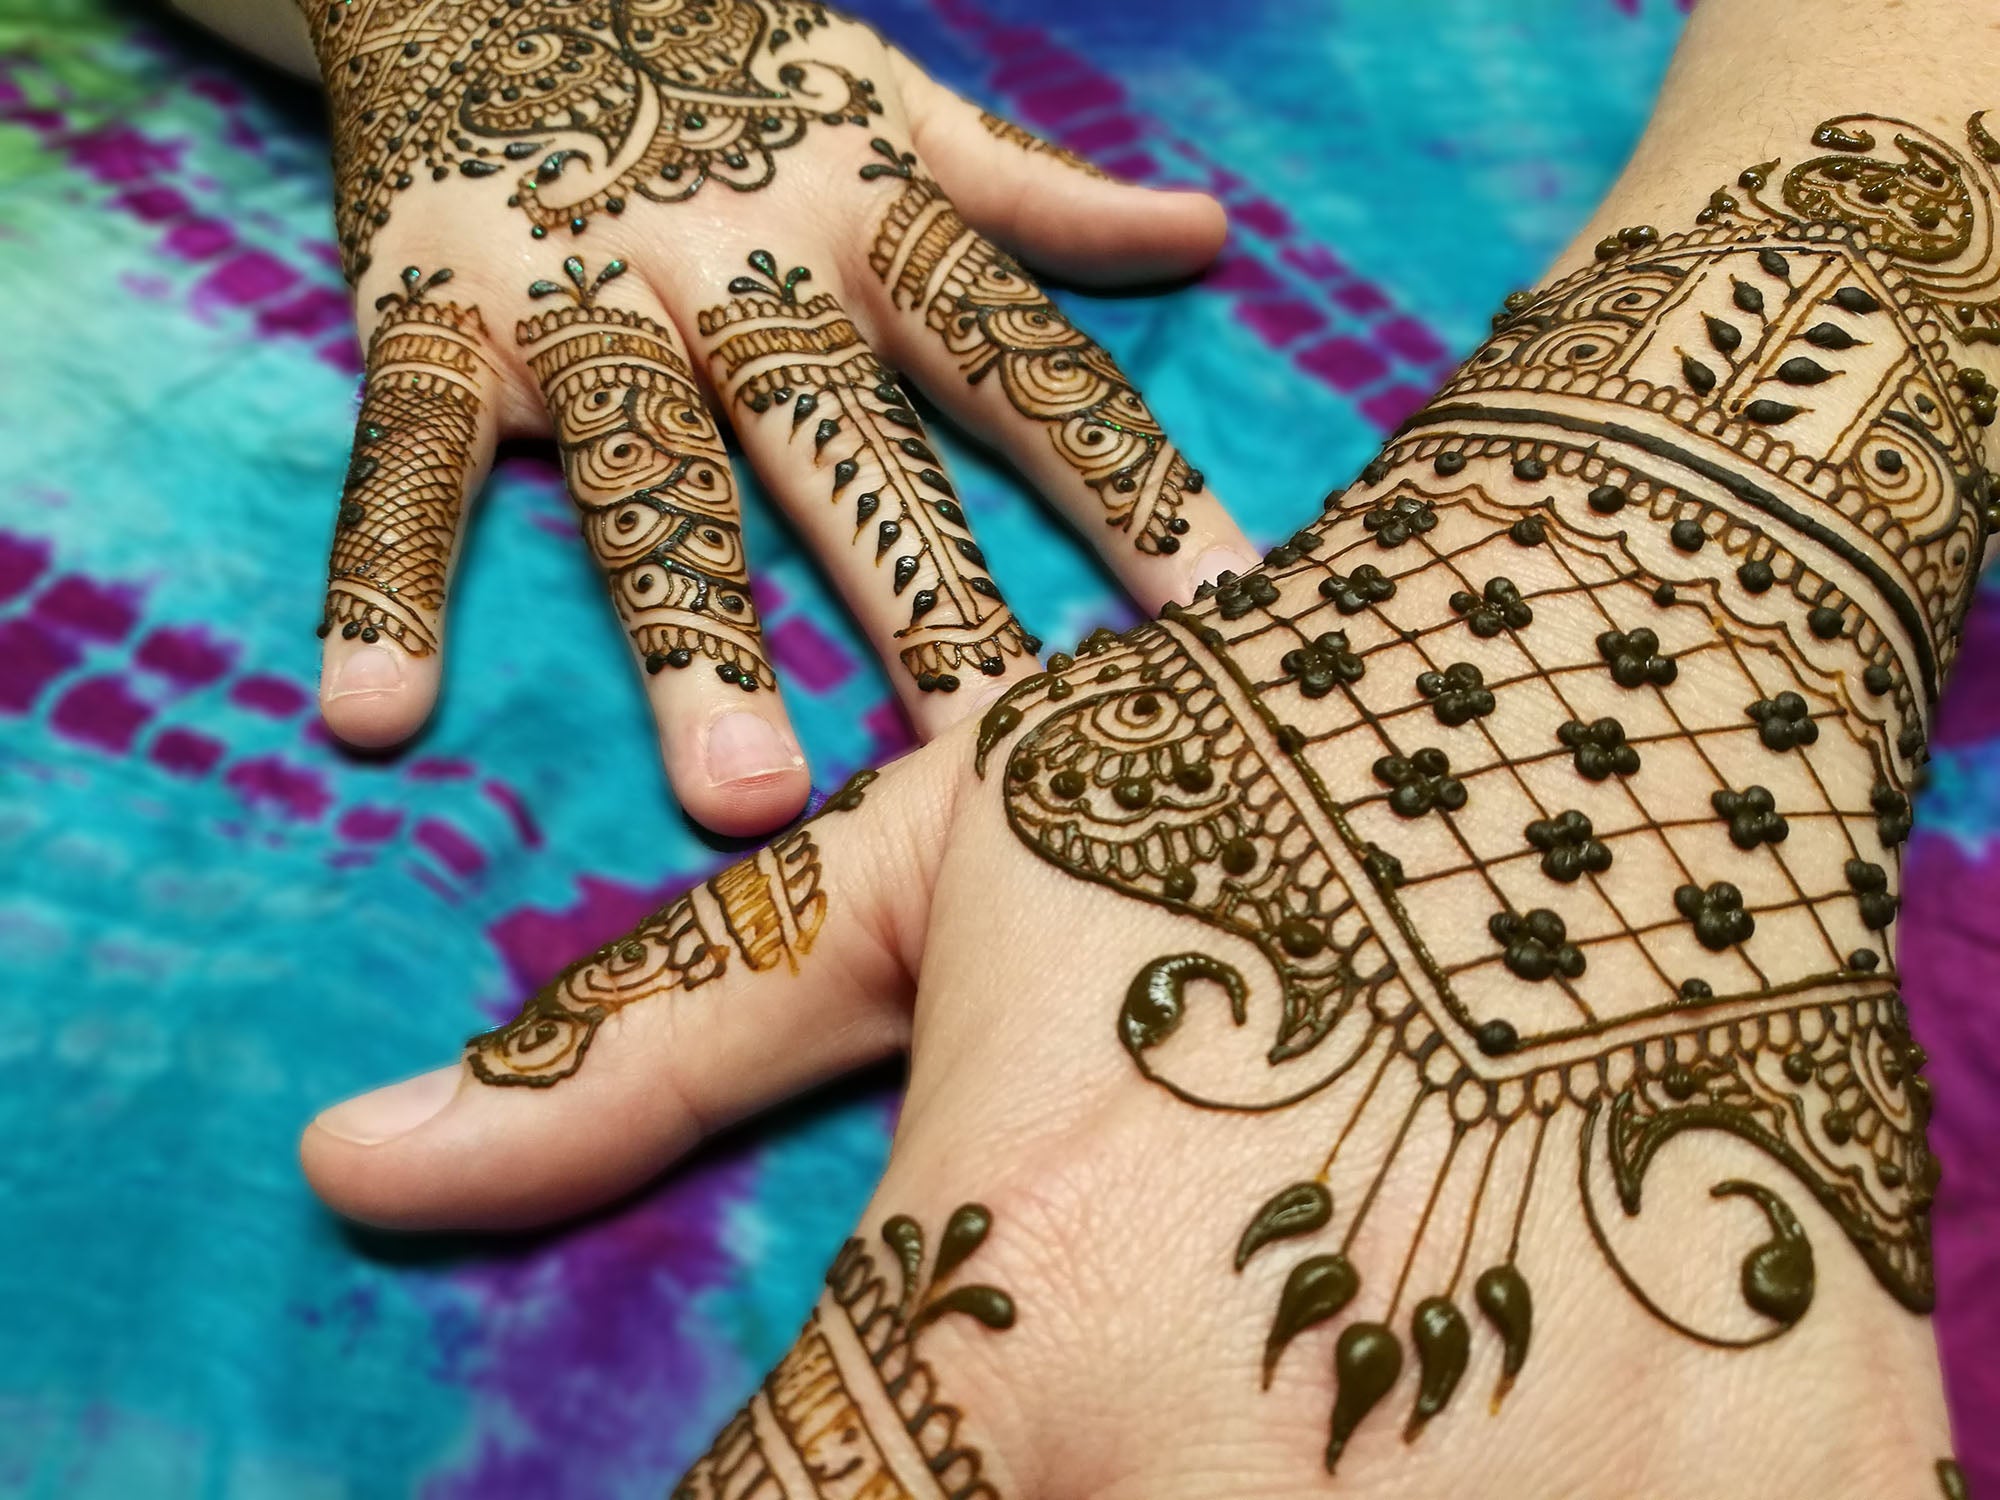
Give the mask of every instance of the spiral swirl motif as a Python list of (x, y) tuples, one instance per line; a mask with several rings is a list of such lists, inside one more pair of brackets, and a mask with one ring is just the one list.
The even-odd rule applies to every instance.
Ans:
[[(582, 533), (608, 580), (614, 603), (648, 672), (689, 666), (700, 656), (725, 680), (745, 689), (769, 688), (776, 682), (761, 648), (737, 506), (726, 455), (671, 331), (641, 315), (595, 304), (596, 289), (623, 272), (617, 261), (596, 284), (587, 280), (581, 261), (568, 262), (576, 305), (526, 321), (516, 330), (551, 409), (571, 495), (582, 513)], [(538, 296), (565, 290), (551, 282), (538, 288)]]

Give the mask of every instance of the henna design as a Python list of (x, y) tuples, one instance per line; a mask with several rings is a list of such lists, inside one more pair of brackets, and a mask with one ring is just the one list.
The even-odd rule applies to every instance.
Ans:
[(985, 1476), (982, 1454), (962, 1433), (963, 1413), (941, 1398), (937, 1376), (918, 1349), (925, 1330), (942, 1316), (963, 1316), (996, 1333), (1012, 1328), (1016, 1309), (1009, 1294), (986, 1284), (945, 1285), (988, 1237), (993, 1219), (985, 1206), (970, 1202), (954, 1211), (940, 1237), (929, 1276), (925, 1277), (926, 1236), (915, 1220), (900, 1215), (885, 1221), (880, 1235), (894, 1263), (894, 1283), (864, 1239), (850, 1238), (837, 1257), (822, 1298), (797, 1343), (674, 1491), (675, 1500), (841, 1500), (862, 1496), (919, 1500), (999, 1500), (999, 1492)]
[(1113, 181), (1109, 175), (1085, 159), (1004, 118), (986, 111), (980, 111), (980, 124), (989, 134), (1030, 154), (1047, 156), (1066, 166), (1102, 181)]
[(904, 165), (895, 175), (909, 179), (879, 225), (869, 262), (899, 308), (919, 310), (973, 385), (993, 376), (1019, 415), (1046, 426), (1057, 454), (1101, 498), (1106, 524), (1129, 535), (1140, 552), (1176, 553), (1189, 524), (1178, 514), (1185, 497), (1200, 493), (1206, 482), (1165, 436), (1157, 420), (1108, 353), (1069, 322), (1018, 264), (964, 223), (933, 180), (916, 174), (912, 159), (899, 157), (886, 142), (876, 142), (878, 152)]
[(515, 333), (550, 409), (570, 495), (582, 513), (582, 533), (609, 582), (615, 607), (649, 674), (707, 658), (721, 679), (748, 692), (775, 687), (775, 677), (763, 653), (728, 456), (673, 332), (641, 314), (598, 304), (598, 293), (628, 269), (614, 258), (592, 278), (580, 258), (564, 261), (565, 282), (537, 281), (527, 290), (534, 299), (564, 296), (570, 305), (520, 322)]
[(888, 568), (891, 594), (908, 604), (908, 620), (896, 632), (903, 663), (922, 691), (956, 691), (963, 671), (1004, 675), (1008, 657), (1032, 657), (1039, 649), (1004, 603), (918, 415), (894, 375), (879, 362), (835, 298), (821, 293), (800, 301), (797, 288), (811, 273), (798, 266), (781, 275), (771, 254), (758, 249), (747, 258), (756, 275), (735, 278), (728, 287), (735, 300), (700, 313), (699, 329), (714, 342), (713, 357), (728, 398), (759, 416), (789, 410), (791, 437), (810, 432), (815, 468), (832, 468), (831, 503), (852, 508), (855, 546), (871, 546), (876, 569)]
[[(528, 1000), (513, 1021), (469, 1040), (466, 1060), (477, 1080), (490, 1085), (548, 1088), (576, 1074), (604, 1021), (629, 1005), (671, 993), (692, 991), (726, 976), (732, 951), (755, 973), (787, 966), (795, 973), (821, 931), (829, 903), (821, 887), (820, 855), (807, 824), (664, 906), (629, 933), (574, 964)], [(857, 808), (874, 772), (861, 772), (828, 801), (821, 814)]]
[(430, 300), (429, 294), (451, 279), (448, 268), (425, 275), (414, 265), (401, 272), (402, 289), (382, 296), (374, 305), (383, 316), (368, 344), (364, 395), (335, 530), (326, 607), (317, 632), (322, 639), (337, 628), (343, 639), (373, 642), (385, 635), (416, 658), (439, 649), (435, 621), (444, 608), (448, 575), (480, 418), (483, 325), (477, 307)]
[[(1475, 1336), (1466, 1297), (1503, 1346), (1501, 1394), (1527, 1364), (1535, 1319), (1528, 1209), (1573, 1146), (1580, 1216), (1615, 1276), (1665, 1326), (1723, 1349), (1778, 1339), (1810, 1311), (1816, 1280), (1812, 1227), (1773, 1185), (1731, 1177), (1709, 1191), (1764, 1224), (1727, 1298), (1663, 1276), (1643, 1191), (1676, 1138), (1715, 1131), (1754, 1148), (1793, 1180), (1900, 1304), (1931, 1307), (1929, 1098), (1890, 962), (1902, 852), (1928, 722), (1996, 516), (1980, 431), (1994, 419), (1990, 380), (1956, 361), (1981, 341), (1995, 174), (1914, 128), (1887, 124), (1911, 165), (1809, 163), (1786, 178), (1786, 212), (1722, 193), (1683, 235), (1636, 226), (1599, 245), (1596, 266), (1506, 303), (1491, 339), (1307, 532), (1123, 641), (1101, 634), (1011, 691), (982, 720), (977, 764), (997, 766), (1015, 835), (1048, 863), (1250, 946), (1260, 971), (1196, 951), (1154, 959), (1131, 981), (1116, 1033), (1140, 1074), (1192, 1106), (1276, 1112), (1337, 1090), (1350, 1113), (1333, 1146), (1252, 1216), (1237, 1267), (1339, 1228), (1339, 1244), (1294, 1260), (1265, 1340), (1267, 1382), (1293, 1339), (1356, 1308), (1336, 1340), (1328, 1470), (1416, 1357), (1409, 1439), (1451, 1402)], [(1389, 1180), (1423, 1205), (1398, 1270), (1353, 1260), (1358, 1234)], [(1341, 1158), (1356, 1131), (1388, 1144), (1380, 1162)], [(1853, 117), (1821, 128), (1820, 145), (1865, 138)], [(1854, 189), (1870, 214), (1838, 210), (1822, 183)], [(1404, 1150), (1421, 1118), (1443, 1157)]]
[(883, 110), (871, 81), (797, 51), (813, 32), (835, 24), (834, 14), (812, 0), (301, 0), (332, 104), (339, 237), (350, 282), (367, 270), (373, 234), (389, 221), (395, 197), (419, 180), (504, 178), (537, 238), (560, 226), (581, 234), (597, 214), (620, 215), (633, 203), (684, 201), (712, 180), (747, 193), (773, 181), (777, 153), (799, 143), (815, 125), (865, 124)]
[(1969, 1500), (1969, 1489), (1963, 1470), (1957, 1462), (1951, 1459), (1940, 1459), (1935, 1466), (1935, 1473), (1943, 1500)]

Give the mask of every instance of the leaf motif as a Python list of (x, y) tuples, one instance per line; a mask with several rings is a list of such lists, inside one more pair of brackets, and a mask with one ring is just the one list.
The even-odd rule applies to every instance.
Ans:
[(1263, 1365), (1263, 1384), (1268, 1388), (1277, 1364), (1288, 1344), (1302, 1332), (1336, 1315), (1359, 1290), (1359, 1278), (1350, 1262), (1342, 1254), (1327, 1254), (1309, 1258), (1295, 1266), (1286, 1281), (1267, 1341)]
[(1503, 1337), (1503, 1374), (1494, 1397), (1495, 1406), (1503, 1399), (1524, 1363), (1531, 1339), (1533, 1318), (1532, 1296), (1526, 1281), (1512, 1264), (1491, 1267), (1478, 1278), (1474, 1291), (1475, 1303)]
[(909, 1322), (912, 1335), (940, 1317), (951, 1314), (964, 1314), (994, 1331), (1003, 1331), (1014, 1326), (1016, 1311), (1012, 1298), (1006, 1293), (988, 1285), (976, 1284), (957, 1288), (933, 1299)]
[(1240, 1273), (1258, 1250), (1275, 1241), (1315, 1231), (1330, 1221), (1333, 1207), (1331, 1195), (1324, 1185), (1314, 1180), (1291, 1185), (1274, 1196), (1261, 1207), (1241, 1236), (1235, 1258), (1235, 1268)]
[(1349, 1438), (1367, 1415), (1394, 1386), (1404, 1364), (1401, 1346), (1393, 1332), (1381, 1323), (1354, 1323), (1343, 1329), (1336, 1346), (1335, 1367), (1338, 1386), (1325, 1462), (1327, 1471), (1332, 1474)]
[(1412, 1340), (1417, 1350), (1420, 1373), (1418, 1398), (1405, 1433), (1406, 1440), (1415, 1438), (1425, 1422), (1444, 1408), (1464, 1373), (1469, 1357), (1470, 1329), (1464, 1315), (1446, 1298), (1431, 1296), (1418, 1304), (1412, 1316)]
[(991, 1214), (982, 1204), (968, 1203), (958, 1208), (951, 1217), (940, 1239), (934, 1281), (941, 1281), (947, 1278), (973, 1253), (984, 1243), (991, 1226)]

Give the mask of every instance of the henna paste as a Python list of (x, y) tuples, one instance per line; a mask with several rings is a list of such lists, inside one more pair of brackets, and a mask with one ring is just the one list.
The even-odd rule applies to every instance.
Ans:
[(1167, 439), (1156, 418), (1107, 352), (1072, 325), (1014, 261), (964, 223), (936, 185), (884, 142), (876, 145), (908, 181), (881, 221), (869, 262), (899, 308), (918, 311), (973, 385), (992, 377), (1020, 416), (1045, 427), (1058, 456), (1100, 497), (1107, 525), (1128, 535), (1142, 553), (1172, 554), (1189, 526), (1178, 514), (1185, 497), (1201, 492), (1205, 480)]
[[(1563, 1276), (1523, 1233), (1531, 1202), (1563, 1185), (1546, 1164), (1558, 1131), (1576, 1144), (1575, 1213), (1636, 1301), (1678, 1334), (1732, 1350), (1779, 1338), (1811, 1312), (1820, 1247), (1789, 1196), (1809, 1197), (1897, 1303), (1931, 1307), (1929, 1099), (1888, 954), (1924, 734), (1995, 518), (1981, 431), (1995, 419), (1991, 381), (1963, 360), (1994, 338), (1996, 180), (1976, 129), (1970, 156), (1912, 126), (1848, 116), (1820, 127), (1817, 160), (1751, 168), (1682, 234), (1638, 226), (1606, 239), (1589, 269), (1508, 301), (1488, 342), (1308, 532), (1123, 640), (1100, 634), (987, 713), (977, 752), (1021, 841), (1063, 871), (1251, 945), (1255, 966), (1187, 951), (1145, 965), (1111, 1021), (1139, 1073), (1191, 1106), (1277, 1112), (1346, 1084), (1352, 1115), (1320, 1161), (1298, 1161), (1233, 1243), (1239, 1272), (1291, 1260), (1267, 1327), (1266, 1380), (1294, 1341), (1350, 1312), (1335, 1341), (1327, 1467), (1363, 1435), (1415, 1355), (1411, 1437), (1448, 1408), (1478, 1339), (1499, 1338), (1505, 1388), (1531, 1365), (1536, 1279)], [(1633, 1265), (1649, 1176), (1687, 1170), (1668, 1143), (1711, 1131), (1756, 1148), (1790, 1187), (1736, 1178), (1707, 1185), (1728, 1233), (1756, 1235), (1732, 1267), (1733, 1297), (1698, 1302)], [(1395, 1200), (1425, 1204), (1394, 1265), (1356, 1260), (1357, 1233), (1392, 1178)], [(1359, 1169), (1364, 1191), (1335, 1206), (1328, 1186), (1356, 1129), (1388, 1147)], [(1402, 1150), (1420, 1115), (1448, 1149), (1419, 1163)], [(1190, 1025), (1200, 1006), (1238, 1024)], [(1673, 877), (1628, 879), (1638, 862)]]
[(627, 269), (614, 259), (592, 278), (579, 258), (566, 259), (564, 282), (537, 281), (528, 290), (537, 299), (564, 296), (570, 305), (521, 322), (515, 334), (547, 401), (571, 497), (582, 514), (582, 533), (609, 582), (614, 605), (649, 674), (705, 660), (723, 681), (747, 691), (773, 687), (776, 679), (764, 655), (750, 589), (739, 507), (724, 446), (673, 332), (641, 314), (599, 304), (598, 293)]
[(981, 126), (991, 135), (1030, 154), (1046, 156), (1066, 166), (1099, 180), (1112, 181), (1109, 175), (1083, 158), (1002, 117), (982, 110), (979, 116)]
[(598, 215), (618, 216), (637, 204), (684, 201), (712, 180), (744, 193), (772, 182), (778, 154), (802, 141), (813, 127), (864, 124), (883, 111), (871, 82), (811, 56), (805, 41), (816, 31), (847, 22), (810, 0), (301, 0), (329, 94), (333, 116), (337, 228), (349, 280), (367, 270), (372, 239), (389, 220), (397, 196), (421, 181), (484, 180), (525, 216), (537, 238), (559, 227), (581, 235)]
[(959, 1408), (944, 1401), (936, 1372), (921, 1358), (922, 1335), (940, 1317), (960, 1317), (996, 1333), (1012, 1328), (1016, 1310), (1010, 1295), (993, 1286), (956, 1280), (957, 1274), (991, 1232), (992, 1216), (982, 1204), (965, 1204), (953, 1213), (939, 1239), (928, 1276), (925, 1232), (913, 1218), (894, 1216), (881, 1227), (890, 1265), (864, 1239), (849, 1239), (833, 1265), (824, 1294), (797, 1343), (674, 1491), (675, 1500), (722, 1500), (755, 1495), (760, 1500), (842, 1500), (862, 1496), (919, 1500), (1000, 1500)]
[(448, 573), (471, 469), (480, 412), (479, 384), (485, 372), (482, 323), (476, 307), (430, 298), (452, 275), (448, 269), (425, 275), (413, 266), (401, 273), (401, 290), (382, 296), (375, 305), (383, 317), (369, 341), (363, 399), (334, 534), (327, 601), (318, 633), (371, 643), (385, 637), (416, 658), (438, 650), (437, 622), (445, 604)]
[(799, 298), (798, 288), (811, 274), (801, 266), (782, 274), (768, 251), (749, 256), (752, 272), (729, 283), (734, 300), (700, 314), (700, 332), (713, 341), (718, 380), (728, 399), (767, 421), (788, 420), (792, 443), (810, 442), (813, 466), (831, 473), (830, 502), (852, 517), (854, 546), (871, 559), (906, 618), (895, 631), (901, 660), (922, 691), (956, 691), (965, 674), (1004, 675), (1009, 658), (1032, 657), (1040, 648), (1008, 610), (971, 534), (966, 516), (914, 409), (895, 376), (880, 364), (838, 302), (830, 294)]

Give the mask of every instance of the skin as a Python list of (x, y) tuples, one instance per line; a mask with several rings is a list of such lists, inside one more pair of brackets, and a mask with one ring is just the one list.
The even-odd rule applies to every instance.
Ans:
[[(652, 486), (635, 509), (572, 462), (572, 489), (641, 667), (671, 783), (691, 816), (722, 834), (766, 833), (800, 812), (810, 775), (762, 647), (730, 518), (740, 510), (726, 459), (706, 471), (698, 500), (666, 477), (692, 451), (704, 465), (732, 426), (759, 477), (822, 560), (886, 664), (920, 737), (941, 732), (1036, 666), (1031, 635), (1002, 621), (958, 633), (982, 648), (947, 663), (909, 638), (910, 598), (889, 586), (888, 559), (832, 504), (813, 448), (739, 405), (702, 323), (755, 250), (812, 270), (811, 292), (835, 298), (851, 319), (859, 355), (901, 371), (955, 422), (1006, 457), (1089, 540), (1145, 609), (1188, 599), (1199, 582), (1256, 556), (1212, 491), (1193, 485), (1173, 512), (1177, 530), (1144, 535), (1109, 525), (1093, 480), (1050, 449), (1044, 419), (1008, 401), (997, 380), (979, 380), (868, 264), (876, 221), (915, 172), (952, 199), (971, 231), (1073, 282), (1120, 284), (1192, 274), (1218, 252), (1226, 226), (1214, 199), (1124, 186), (1019, 132), (995, 135), (976, 108), (938, 85), (871, 31), (833, 14), (779, 44), (751, 48), (758, 86), (781, 100), (780, 64), (809, 65), (797, 97), (829, 101), (862, 79), (869, 108), (836, 127), (808, 109), (800, 138), (771, 153), (769, 181), (744, 192), (713, 180), (680, 201), (653, 201), (620, 184), (580, 231), (507, 202), (534, 162), (500, 155), (500, 142), (575, 152), (559, 181), (536, 188), (561, 198), (618, 144), (553, 128), (482, 136), (476, 177), (436, 158), (387, 160), (387, 136), (357, 118), (403, 119), (406, 67), (463, 89), (477, 73), (448, 73), (424, 51), (377, 44), (395, 27), (387, 6), (346, 8), (314, 38), (288, 8), (220, 0), (175, 0), (183, 12), (295, 71), (317, 50), (330, 75), (342, 201), (402, 175), (411, 185), (339, 214), (364, 346), (400, 305), (409, 270), (449, 279), (426, 294), (476, 320), (468, 339), (479, 358), (462, 374), (473, 415), (444, 417), (449, 468), (420, 518), (397, 500), (406, 472), (384, 468), (350, 481), (335, 547), (320, 700), (329, 727), (355, 746), (388, 747), (412, 736), (434, 708), (445, 649), (445, 597), (466, 514), (501, 439), (555, 435), (568, 461), (588, 429), (552, 378), (542, 287), (569, 288), (572, 256), (589, 263), (577, 290), (607, 316), (644, 319), (660, 336), (618, 369), (626, 390), (688, 380), (687, 422), (635, 431), (657, 460), (628, 482)], [(619, 576), (618, 540), (671, 534), (689, 514), (729, 534), (687, 573)], [(440, 418), (420, 407), (401, 411), (411, 449), (438, 451)], [(758, 22), (769, 39), (802, 14), (738, 2), (728, 16)], [(724, 623), (720, 648), (682, 610), (664, 624), (660, 608), (689, 602)], [(485, 0), (463, 0), (436, 20), (466, 15), (484, 35)], [(455, 97), (435, 102), (439, 120), (459, 119)], [(348, 65), (383, 58), (383, 80)], [(643, 123), (624, 141), (627, 156), (644, 144)], [(369, 452), (365, 413), (356, 459)], [(408, 133), (456, 131), (424, 122)]]
[[(641, 990), (602, 1024), (586, 1062), (553, 1088), (488, 1087), (463, 1064), (334, 1108), (306, 1131), (302, 1158), (316, 1190), (343, 1214), (405, 1229), (533, 1224), (585, 1209), (642, 1180), (728, 1121), (858, 1063), (907, 1047), (912, 1075), (889, 1172), (864, 1222), (878, 1260), (896, 1249), (878, 1227), (897, 1214), (936, 1227), (974, 1196), (989, 1218), (976, 1269), (1016, 1310), (1005, 1331), (941, 1321), (915, 1344), (979, 1452), (984, 1493), (1117, 1500), (1276, 1494), (1652, 1497), (1933, 1495), (1957, 1483), (1925, 1300), (1920, 1208), (1895, 1266), (1812, 1196), (1811, 1181), (1731, 1126), (1676, 1134), (1643, 1169), (1645, 1202), (1580, 1209), (1579, 1178), (1605, 1168), (1569, 1106), (1538, 1149), (1548, 1184), (1483, 1236), (1471, 1269), (1518, 1266), (1534, 1300), (1532, 1337), (1520, 1333), (1520, 1289), (1484, 1274), (1449, 1300), (1467, 1322), (1462, 1389), (1406, 1437), (1405, 1418), (1422, 1395), (1411, 1303), (1447, 1278), (1419, 1272), (1389, 1315), (1396, 1270), (1428, 1233), (1455, 1132), (1440, 1113), (1377, 1107), (1362, 1073), (1293, 1109), (1200, 1108), (1226, 1084), (1267, 1079), (1276, 958), (1201, 905), (1216, 876), (1170, 900), (1130, 879), (1080, 880), (1074, 844), (1033, 845), (1035, 807), (1154, 806), (1106, 781), (1069, 794), (1052, 784), (1063, 714), (1132, 683), (1163, 640), (1271, 717), (1230, 709), (1266, 763), (1310, 766), (1331, 805), (1388, 831), (1421, 876), (1412, 830), (1451, 816), (1476, 850), (1522, 837), (1477, 785), (1457, 810), (1447, 768), (1340, 747), (1354, 717), (1331, 594), (1300, 585), (1333, 567), (1351, 586), (1362, 558), (1399, 566), (1467, 514), (1439, 498), (1427, 529), (1413, 498), (1456, 480), (1408, 436), (1302, 540), (1161, 628), (1103, 643), (882, 775), (853, 806), (810, 825), (826, 912), (799, 972), (737, 965), (702, 987)], [(1577, 688), (1621, 706), (1696, 683), (1702, 640), (1671, 640), (1668, 623), (1697, 595), (1788, 623), (1790, 655), (1858, 685), (1873, 642), (1887, 642), (1911, 692), (1878, 735), (1862, 711), (1827, 713), (1813, 742), (1744, 721), (1745, 765), (1774, 796), (1693, 810), (1712, 836), (1703, 885), (1607, 839), (1627, 897), (1660, 914), (1662, 966), (1675, 978), (1753, 955), (1770, 994), (1815, 972), (1818, 938), (1773, 938), (1782, 901), (1751, 895), (1760, 948), (1713, 884), (1778, 868), (1835, 872), (1798, 910), (1892, 950), (1898, 819), (1858, 805), (1852, 831), (1879, 870), (1840, 875), (1844, 853), (1799, 799), (1870, 742), (1906, 777), (1921, 758), (1921, 733), (1903, 750), (1896, 716), (1927, 717), (1916, 636), (1943, 662), (1978, 556), (1960, 561), (1934, 621), (1906, 629), (1883, 593), (1847, 574), (1844, 598), (1876, 601), (1820, 629), (1804, 599), (1743, 579), (1720, 536), (1668, 540), (1666, 519), (1599, 508), (1566, 479), (1462, 468), (1520, 517), (1551, 489), (1545, 534), (1530, 540), (1488, 521), (1534, 619), (1490, 586), (1458, 603), (1435, 572), (1399, 578), (1399, 607), (1419, 607), (1468, 657), (1484, 643), (1546, 640), (1563, 606), (1532, 582), (1551, 557), (1582, 558), (1615, 525), (1647, 549), (1647, 579), (1681, 577), (1665, 603), (1630, 585), (1610, 642), (1569, 631), (1543, 650), (1578, 652)], [(1547, 279), (1616, 285), (1750, 163), (1808, 161), (1820, 120), (1873, 107), (1968, 152), (1967, 118), (2000, 98), (2000, 69), (1969, 64), (1962, 6), (1714, 3), (1699, 10), (1633, 165)], [(1492, 1064), (1535, 1047), (1531, 1020), (1571, 976), (1573, 936), (1522, 920), (1476, 940), (1479, 1007), (1449, 1046)], [(1832, 451), (1845, 386), (1756, 417), (1805, 454)], [(1333, 1320), (1308, 1315), (1343, 1291), (1337, 1270), (1291, 1299), (1283, 1287), (1310, 1250), (1356, 1267), (1356, 1300)], [(1969, 381), (1951, 399), (1974, 465), (2000, 459)], [(839, 1376), (882, 1445), (900, 1442), (861, 1363)], [(1595, 776), (1569, 743), (1547, 763), (1578, 800), (1626, 771)], [(1135, 724), (1178, 708), (1185, 690), (1167, 674), (1125, 708)], [(1305, 642), (1288, 663), (1256, 656), (1255, 637), (1297, 615)], [(1835, 955), (1849, 990), (1893, 988), (1892, 951), (1867, 964)], [(1414, 919), (1439, 952), (1477, 926), (1465, 910)], [(1428, 736), (1448, 729), (1444, 694), (1474, 690), (1461, 678), (1409, 710)], [(773, 1482), (786, 1496), (844, 1492), (811, 1467)], [(1955, 366), (1991, 371), (1991, 343), (1950, 335)], [(1684, 353), (1727, 342), (1690, 318), (1671, 338)], [(1552, 828), (1524, 857), (1538, 861), (1586, 843)], [(905, 1482), (924, 1489), (921, 1452), (883, 1452)], [(1239, 873), (1314, 857), (1300, 836)], [(1490, 433), (1491, 415), (1433, 420), (1447, 436)], [(1919, 1125), (1903, 1126), (1904, 1177), (1923, 1172)], [(1783, 1087), (1821, 1111), (1816, 1063)], [(1301, 966), (1324, 949), (1261, 926)], [(1788, 1046), (1741, 1043), (1779, 1078)], [(1430, 1341), (1451, 1364), (1451, 1318), (1434, 1310)], [(722, 1448), (683, 1493), (721, 1487)], [(1787, 239), (1783, 274), (1798, 274), (1812, 250)], [(1274, 1307), (1292, 1338), (1270, 1359)], [(1573, 887), (1543, 867), (1555, 908)], [(1617, 950), (1582, 944), (1592, 974)], [(1742, 515), (1770, 542), (1798, 535)], [(1413, 1098), (1415, 1070), (1382, 1074)], [(1897, 353), (1886, 321), (1867, 347)]]

